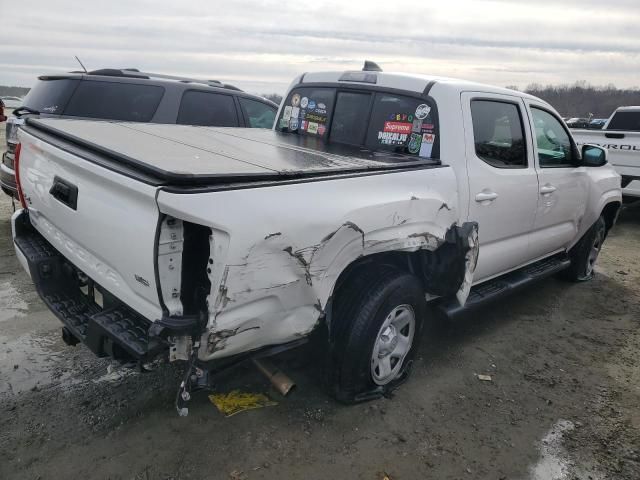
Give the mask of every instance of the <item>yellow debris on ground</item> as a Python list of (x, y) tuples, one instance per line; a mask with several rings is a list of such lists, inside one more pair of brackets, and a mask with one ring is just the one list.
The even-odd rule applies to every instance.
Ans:
[(210, 400), (226, 418), (243, 411), (270, 406), (279, 404), (261, 393), (248, 393), (234, 390), (228, 393), (213, 394), (209, 396)]

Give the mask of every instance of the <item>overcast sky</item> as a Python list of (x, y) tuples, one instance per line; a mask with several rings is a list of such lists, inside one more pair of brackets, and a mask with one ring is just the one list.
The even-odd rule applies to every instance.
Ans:
[(526, 2), (503, 0), (452, 0), (374, 1), (344, 0), (335, 2), (278, 0), (257, 2), (202, 0), (178, 1), (138, 0), (0, 0), (0, 85), (30, 86), (38, 74), (79, 69), (73, 55), (78, 55), (89, 70), (106, 67), (135, 67), (147, 71), (223, 80), (255, 93), (282, 93), (295, 74), (307, 71), (360, 69), (365, 58), (376, 61), (386, 70), (451, 76), (505, 86), (516, 85), (523, 89), (528, 83), (571, 83), (582, 79), (594, 84), (614, 84), (619, 87), (640, 86), (640, 0), (533, 0)]

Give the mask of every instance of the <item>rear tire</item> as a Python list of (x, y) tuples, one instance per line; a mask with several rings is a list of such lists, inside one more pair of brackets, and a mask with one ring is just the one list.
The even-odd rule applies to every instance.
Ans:
[(329, 364), (329, 387), (331, 395), (341, 402), (349, 404), (378, 397), (390, 393), (408, 376), (426, 313), (426, 302), (422, 284), (415, 276), (387, 267), (380, 270), (366, 269), (354, 275), (348, 283), (342, 286), (335, 299), (332, 322), (332, 352)]
[(562, 274), (565, 278), (571, 281), (580, 282), (590, 280), (593, 276), (595, 272), (594, 267), (606, 236), (606, 223), (604, 217), (600, 216), (597, 220), (569, 252), (569, 257), (571, 261), (571, 266)]

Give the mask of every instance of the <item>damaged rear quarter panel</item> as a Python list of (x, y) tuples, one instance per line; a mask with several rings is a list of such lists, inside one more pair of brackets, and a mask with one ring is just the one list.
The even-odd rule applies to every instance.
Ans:
[(210, 360), (270, 345), (288, 342), (310, 333), (319, 321), (339, 275), (350, 264), (362, 256), (391, 251), (435, 250), (444, 240), (446, 233), (458, 220), (456, 180), (452, 168), (443, 167), (385, 174), (245, 189), (192, 194), (160, 192), (158, 202), (161, 212), (192, 222), (208, 226), (212, 228), (211, 249), (214, 262), (209, 277), (213, 285), (208, 299), (209, 309), (208, 331), (203, 339), (206, 349), (200, 349), (200, 360)]

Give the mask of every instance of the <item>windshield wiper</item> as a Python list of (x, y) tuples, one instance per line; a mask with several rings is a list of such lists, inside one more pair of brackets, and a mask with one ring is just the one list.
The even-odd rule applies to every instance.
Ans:
[(14, 110), (12, 113), (18, 117), (22, 116), (24, 114), (35, 114), (39, 115), (41, 113), (40, 112), (36, 110), (29, 107), (23, 106), (21, 106)]

